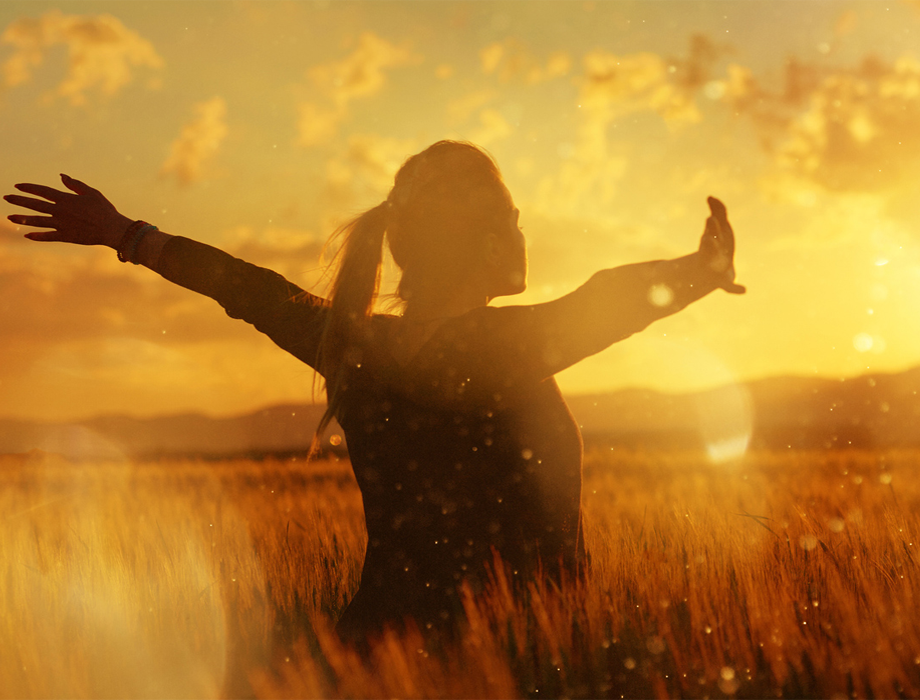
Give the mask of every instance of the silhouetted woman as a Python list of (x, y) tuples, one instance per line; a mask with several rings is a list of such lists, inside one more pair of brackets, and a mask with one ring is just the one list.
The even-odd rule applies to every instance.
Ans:
[[(16, 223), (52, 229), (25, 235), (32, 240), (106, 245), (116, 249), (121, 260), (145, 265), (176, 284), (216, 299), (231, 317), (243, 319), (324, 376), (329, 406), (321, 428), (335, 415), (344, 429), (354, 472), (363, 497), (368, 539), (360, 586), (337, 626), (343, 637), (355, 639), (411, 618), (423, 628), (447, 628), (462, 616), (458, 588), (463, 580), (478, 588), (498, 553), (513, 577), (525, 579), (539, 573), (553, 580), (576, 574), (584, 555), (580, 509), (582, 442), (553, 375), (719, 288), (736, 293), (745, 291), (733, 282), (733, 234), (720, 201), (709, 198), (711, 214), (698, 251), (678, 259), (629, 265), (598, 272), (577, 290), (555, 301), (531, 306), (489, 307), (489, 300), (525, 290), (526, 253), (517, 210), (492, 158), (472, 144), (442, 141), (409, 158), (400, 169), (388, 198), (339, 230), (344, 239), (329, 300), (307, 293), (272, 271), (248, 264), (212, 247), (124, 218), (97, 190), (63, 175), (69, 193), (30, 183), (15, 186), (42, 199), (11, 195), (7, 201), (51, 216), (9, 216)], [(373, 314), (385, 239), (402, 274), (397, 295), (406, 302), (402, 315)]]

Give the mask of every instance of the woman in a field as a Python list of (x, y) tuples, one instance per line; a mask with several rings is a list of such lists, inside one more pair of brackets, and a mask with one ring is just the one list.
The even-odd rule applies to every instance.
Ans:
[[(32, 183), (15, 187), (40, 199), (10, 194), (6, 200), (48, 216), (10, 215), (15, 223), (50, 229), (26, 234), (32, 240), (104, 245), (117, 249), (119, 259), (146, 266), (172, 282), (216, 299), (231, 317), (244, 319), (325, 377), (329, 408), (324, 424), (334, 415), (345, 431), (352, 465), (363, 496), (368, 540), (360, 587), (337, 625), (342, 636), (355, 639), (411, 618), (424, 629), (448, 628), (463, 616), (458, 589), (465, 580), (476, 590), (499, 555), (513, 578), (523, 580), (538, 574), (556, 581), (577, 574), (584, 552), (580, 529), (581, 437), (552, 375), (667, 316), (720, 287), (736, 294), (745, 290), (733, 282), (733, 234), (723, 204), (710, 197), (711, 212), (698, 250), (682, 258), (629, 265), (599, 272), (579, 289), (553, 302), (531, 306), (490, 307), (490, 300), (525, 290), (526, 253), (517, 210), (492, 158), (473, 145), (443, 140), (405, 161), (386, 200), (347, 225), (329, 300), (309, 294), (271, 271), (248, 264), (214, 248), (122, 216), (98, 190), (62, 175), (67, 192)], [(373, 314), (385, 240), (402, 272), (398, 295), (405, 303), (402, 315)]]

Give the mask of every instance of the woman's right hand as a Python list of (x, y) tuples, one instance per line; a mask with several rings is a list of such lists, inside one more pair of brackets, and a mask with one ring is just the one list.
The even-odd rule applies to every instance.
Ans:
[(735, 243), (733, 230), (728, 221), (726, 209), (723, 203), (714, 197), (709, 197), (707, 201), (710, 208), (711, 215), (707, 218), (705, 230), (700, 242), (699, 251), (707, 268), (717, 275), (720, 279), (719, 287), (732, 294), (744, 294), (746, 290), (744, 286), (734, 283), (735, 273), (733, 262)]
[(31, 240), (67, 242), (82, 245), (104, 245), (117, 249), (126, 230), (131, 225), (132, 220), (120, 214), (101, 192), (79, 181), (62, 174), (62, 182), (72, 192), (66, 192), (42, 185), (27, 183), (14, 185), (18, 190), (44, 199), (7, 194), (4, 199), (12, 204), (43, 213), (49, 216), (10, 215), (6, 218), (14, 223), (27, 226), (44, 227), (50, 230), (28, 232), (25, 236)]

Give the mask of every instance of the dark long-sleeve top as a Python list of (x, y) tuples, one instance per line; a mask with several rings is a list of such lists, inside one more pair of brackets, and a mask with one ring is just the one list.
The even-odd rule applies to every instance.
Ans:
[[(460, 609), (458, 588), (465, 580), (475, 589), (482, 584), (497, 554), (513, 576), (528, 577), (539, 571), (553, 578), (576, 573), (585, 551), (580, 531), (582, 438), (552, 375), (642, 329), (714, 289), (719, 282), (695, 254), (674, 260), (635, 264), (599, 272), (574, 292), (551, 302), (530, 306), (480, 307), (444, 322), (409, 362), (400, 364), (386, 349), (396, 316), (374, 314), (352, 335), (359, 340), (343, 354), (344, 372), (341, 406), (336, 416), (345, 432), (351, 461), (364, 503), (368, 540), (360, 587), (339, 624), (340, 633), (353, 636), (411, 617), (424, 626), (441, 626), (455, 619)], [(281, 347), (314, 368), (330, 304), (304, 291), (272, 271), (249, 264), (212, 247), (181, 237), (172, 237), (164, 247), (156, 270), (166, 279), (216, 300), (231, 317), (246, 320)]]

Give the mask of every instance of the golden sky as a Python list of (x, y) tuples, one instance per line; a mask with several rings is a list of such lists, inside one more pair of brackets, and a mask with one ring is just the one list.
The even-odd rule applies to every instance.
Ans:
[[(599, 268), (689, 253), (697, 247), (711, 194), (724, 200), (736, 232), (738, 281), (750, 290), (744, 297), (715, 294), (558, 376), (564, 392), (589, 393), (634, 385), (676, 392), (773, 375), (839, 376), (897, 371), (920, 363), (920, 211), (920, 2), (806, 2), (681, 0), (677, 2), (0, 2), (0, 181), (6, 194), (18, 181), (59, 185), (61, 171), (101, 189), (122, 212), (277, 270), (305, 288), (319, 289), (319, 249), (337, 222), (381, 201), (401, 161), (440, 138), (467, 138), (494, 154), (519, 207), (531, 261), (530, 290), (503, 303), (537, 303), (573, 290)], [(172, 286), (150, 271), (119, 263), (111, 250), (29, 242), (5, 217), (17, 209), (5, 204), (0, 234), (0, 416), (64, 420), (117, 411), (141, 416), (195, 410), (221, 416), (310, 397), (312, 373), (244, 323), (229, 319), (213, 301)]]

